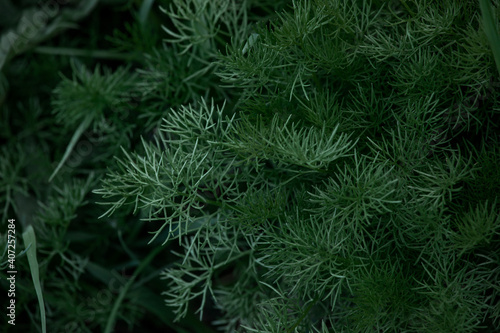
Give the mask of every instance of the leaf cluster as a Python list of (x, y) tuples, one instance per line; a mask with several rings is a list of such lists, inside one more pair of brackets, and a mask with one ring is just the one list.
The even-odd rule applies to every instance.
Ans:
[[(0, 84), (14, 101), (6, 100), (2, 114), (13, 126), (2, 125), (1, 139), (9, 141), (0, 158), (0, 203), (3, 216), (17, 215), (24, 229), (31, 225), (38, 238), (38, 261), (49, 325), (59, 330), (110, 331), (124, 327), (148, 331), (167, 326), (176, 331), (210, 332), (210, 325), (226, 332), (458, 332), (495, 331), (499, 329), (500, 229), (498, 123), (500, 108), (495, 27), (500, 17), (498, 0), (489, 4), (452, 0), (438, 1), (320, 0), (272, 1), (262, 0), (160, 1), (158, 9), (149, 1), (126, 3), (132, 21), (121, 30), (110, 30), (107, 39), (116, 50), (93, 50), (83, 59), (81, 50), (54, 47), (43, 61), (50, 70), (46, 100), (36, 96), (25, 98), (15, 78), (25, 63), (43, 74), (43, 67), (15, 57)], [(43, 320), (32, 305), (35, 293), (23, 293), (26, 314), (36, 322)], [(107, 301), (84, 303), (87, 295), (104, 295)], [(19, 280), (20, 290), (33, 290), (29, 280)], [(110, 292), (109, 280), (117, 283), (121, 288)], [(19, 261), (25, 271), (30, 269), (19, 253)], [(57, 67), (56, 55), (66, 57)], [(63, 317), (75, 327), (64, 326)], [(38, 166), (34, 172), (28, 158)]]
[[(145, 155), (127, 155), (120, 171), (110, 174), (97, 193), (113, 199), (109, 213), (130, 202), (147, 220), (159, 225), (153, 239), (161, 235), (167, 240), (178, 238), (182, 248), (178, 264), (165, 270), (167, 304), (174, 307), (179, 320), (194, 302), (201, 317), (211, 301), (223, 314), (216, 322), (226, 331), (258, 332), (403, 331), (413, 332), (474, 331), (484, 326), (494, 330), (498, 289), (493, 279), (499, 272), (492, 265), (499, 245), (497, 192), (478, 190), (472, 195), (466, 189), (478, 184), (487, 165), (482, 158), (498, 138), (494, 121), (498, 116), (498, 94), (493, 53), (480, 24), (479, 5), (455, 1), (433, 2), (338, 1), (294, 1), (290, 9), (278, 13), (265, 24), (260, 22), (245, 30), (246, 39), (236, 32), (229, 46), (218, 54), (215, 70), (226, 90), (232, 92), (221, 109), (203, 100), (171, 109), (154, 143), (144, 143)], [(209, 9), (201, 16), (199, 9), (216, 3), (197, 2), (196, 6), (179, 5), (177, 15), (197, 18), (189, 24), (173, 16), (178, 33), (168, 30), (192, 60), (205, 51), (206, 59), (214, 59), (214, 26), (222, 16)]]

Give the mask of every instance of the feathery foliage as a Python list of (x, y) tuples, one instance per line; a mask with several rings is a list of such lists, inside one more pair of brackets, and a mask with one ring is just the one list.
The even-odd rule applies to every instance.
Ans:
[[(275, 332), (494, 332), (500, 329), (500, 265), (499, 138), (498, 123), (500, 112), (497, 29), (500, 18), (499, 1), (269, 0), (159, 1), (128, 2), (132, 21), (121, 30), (110, 31), (106, 39), (117, 49), (101, 54), (114, 59), (107, 62), (73, 56), (62, 64), (63, 75), (52, 79), (51, 103), (22, 105), (38, 110), (23, 137), (4, 130), (9, 140), (0, 168), (0, 203), (4, 215), (24, 215), (23, 229), (31, 224), (36, 231), (40, 273), (47, 310), (47, 326), (62, 330), (61, 312), (80, 331), (111, 331), (125, 325), (131, 330), (151, 331), (167, 326), (174, 331)], [(68, 311), (82, 303), (79, 291), (92, 295), (103, 291), (102, 283), (113, 280), (123, 287), (103, 302), (84, 307), (86, 313)], [(26, 151), (33, 146), (46, 153), (37, 157), (44, 181), (36, 181), (30, 172)], [(12, 120), (14, 103), (7, 103), (3, 113)], [(14, 83), (15, 66), (4, 76)], [(37, 312), (31, 306), (29, 314), (38, 322)], [(40, 127), (51, 134), (41, 138)], [(19, 211), (29, 206), (31, 215)], [(152, 317), (156, 325), (145, 328)], [(118, 271), (131, 272), (128, 278)]]
[[(498, 90), (493, 53), (480, 23), (481, 17), (478, 4), (453, 1), (436, 2), (420, 1), (411, 2), (339, 1), (293, 1), (291, 9), (280, 12), (266, 24), (259, 22), (244, 31), (247, 38), (227, 28), (234, 36), (226, 50), (221, 49), (213, 66), (225, 89), (231, 89), (224, 106), (218, 108), (202, 99), (169, 111), (154, 143), (144, 142), (145, 154), (129, 156), (120, 161), (121, 170), (108, 175), (97, 193), (114, 199), (107, 214), (131, 203), (144, 219), (158, 225), (153, 238), (178, 239), (184, 251), (178, 252), (179, 263), (165, 271), (167, 304), (175, 308), (178, 320), (187, 314), (189, 304), (195, 302), (201, 317), (211, 300), (224, 315), (217, 322), (225, 331), (272, 332), (342, 331), (473, 332), (481, 327), (498, 328), (495, 313), (497, 267), (487, 276), (483, 266), (499, 248), (497, 191), (472, 195), (465, 188), (474, 187), (486, 165), (479, 160), (477, 151), (497, 142)], [(222, 15), (214, 9), (220, 3), (199, 1), (170, 7), (177, 31), (167, 30), (189, 59), (214, 59), (215, 27)], [(498, 184), (497, 176), (487, 183)], [(498, 157), (490, 161), (498, 167)]]

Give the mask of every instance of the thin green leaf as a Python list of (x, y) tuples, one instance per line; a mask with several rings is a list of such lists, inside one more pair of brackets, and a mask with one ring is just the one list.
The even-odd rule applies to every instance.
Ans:
[(154, 5), (154, 0), (144, 0), (139, 11), (138, 19), (141, 24), (141, 25), (145, 25), (147, 20), (147, 18), (151, 10), (153, 3)]
[(128, 291), (138, 276), (144, 268), (148, 266), (153, 259), (163, 248), (161, 247), (157, 247), (146, 257), (138, 267), (131, 278), (121, 290), (119, 295), (114, 304), (106, 325), (104, 333), (111, 333), (114, 329), (115, 323), (119, 308), (125, 297)]
[(33, 49), (34, 53), (53, 55), (57, 55), (73, 57), (84, 57), (105, 59), (122, 60), (129, 61), (138, 58), (137, 54), (131, 53), (121, 53), (112, 51), (104, 50), (96, 50), (62, 47), (40, 46)]
[(485, 33), (488, 39), (491, 46), (492, 50), (499, 74), (500, 74), (500, 35), (497, 28), (497, 25), (493, 16), (492, 10), (490, 4), (489, 0), (480, 0), (480, 5), (483, 16), (483, 25)]
[(28, 263), (29, 263), (31, 274), (35, 289), (39, 303), (41, 319), (42, 328), (42, 332), (46, 333), (46, 323), (45, 306), (40, 282), (39, 273), (39, 267), (36, 254), (36, 238), (35, 233), (33, 227), (29, 225), (23, 235), (24, 244), (27, 250)]
[(89, 127), (92, 120), (91, 117), (86, 117), (84, 120), (77, 129), (73, 135), (73, 136), (70, 142), (67, 147), (63, 157), (49, 179), (49, 183), (53, 179), (69, 157), (73, 149), (81, 136), (87, 129)]

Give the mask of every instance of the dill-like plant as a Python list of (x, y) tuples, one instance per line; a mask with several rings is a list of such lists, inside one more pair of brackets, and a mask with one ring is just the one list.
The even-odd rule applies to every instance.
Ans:
[[(246, 21), (245, 2), (220, 1), (174, 2), (169, 11), (176, 30), (165, 29), (189, 61), (208, 61), (206, 69), (213, 68), (228, 92), (214, 100), (201, 97), (165, 113), (154, 143), (144, 141), (143, 153), (125, 153), (118, 170), (109, 173), (95, 193), (103, 196), (109, 208), (104, 217), (129, 204), (140, 218), (156, 227), (151, 240), (178, 241), (177, 262), (163, 272), (166, 302), (181, 319), (195, 306), (201, 318), (213, 306), (221, 312), (215, 323), (226, 332), (474, 332), (481, 328), (498, 329), (498, 251), (500, 245), (498, 191), (499, 178), (485, 159), (498, 166), (498, 151), (492, 148), (498, 141), (499, 97), (493, 47), (485, 34), (478, 3), (454, 1), (296, 1), (268, 21), (252, 24)], [(221, 12), (238, 5), (238, 28), (234, 27)], [(227, 33), (233, 38), (227, 47), (217, 52), (216, 46)], [(498, 21), (498, 1), (491, 10)], [(485, 173), (492, 175), (487, 182), (480, 180)], [(218, 21), (225, 23), (217, 34)], [(496, 189), (485, 193), (485, 186)]]
[[(241, 332), (497, 332), (500, 328), (500, 234), (499, 113), (499, 1), (363, 0), (218, 0), (104, 1), (97, 7), (89, 36), (70, 37), (64, 34), (43, 47), (30, 44), (24, 55), (9, 53), (1, 59), (0, 87), (2, 107), (0, 173), (0, 207), (4, 221), (14, 215), (19, 221), (19, 231), (31, 230), (37, 237), (38, 268), (26, 260), (20, 246), (17, 259), (20, 271), (39, 270), (39, 281), (19, 277), (19, 315), (26, 330), (40, 331), (40, 321), (53, 331), (110, 332), (114, 331)], [(125, 17), (130, 20), (119, 30), (113, 23)], [(2, 282), (7, 258), (2, 254), (0, 262)], [(0, 237), (0, 251), (6, 248), (6, 237)], [(76, 1), (68, 10), (85, 5)], [(45, 304), (44, 312), (32, 304)]]

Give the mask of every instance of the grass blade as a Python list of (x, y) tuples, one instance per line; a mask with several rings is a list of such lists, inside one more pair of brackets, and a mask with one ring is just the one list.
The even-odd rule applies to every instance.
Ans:
[(109, 317), (107, 323), (104, 333), (109, 333), (113, 332), (117, 315), (119, 308), (125, 297), (128, 291), (133, 284), (136, 279), (143, 269), (148, 266), (153, 259), (164, 247), (157, 247), (146, 257), (138, 267), (131, 278), (127, 282), (123, 288), (122, 288), (120, 293), (114, 304)]
[(35, 233), (33, 228), (30, 224), (22, 235), (27, 253), (27, 256), (32, 278), (39, 304), (40, 310), (42, 328), (42, 332), (46, 333), (46, 323), (45, 306), (39, 276), (39, 267), (36, 254), (36, 238)]
[(140, 25), (145, 25), (148, 16), (154, 3), (154, 0), (144, 0), (140, 8), (139, 15), (138, 14), (139, 22), (142, 24)]
[(81, 136), (89, 126), (91, 122), (91, 117), (87, 117), (80, 125), (75, 132), (68, 145), (62, 159), (61, 160), (49, 179), (49, 182), (53, 179), (69, 157), (73, 149)]
[(484, 29), (492, 50), (499, 74), (500, 74), (500, 35), (494, 18), (489, 0), (480, 0), (480, 5), (483, 18), (483, 25)]

